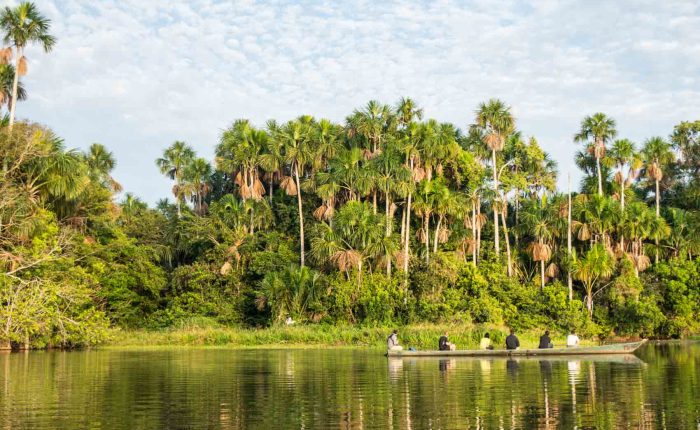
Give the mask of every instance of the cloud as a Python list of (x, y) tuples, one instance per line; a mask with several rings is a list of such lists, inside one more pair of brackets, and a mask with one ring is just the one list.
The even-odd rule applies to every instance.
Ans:
[(170, 184), (158, 174), (153, 161), (173, 140), (186, 140), (204, 157), (211, 157), (221, 129), (242, 116), (261, 124), (268, 118), (283, 120), (305, 113), (340, 121), (355, 108), (374, 98), (393, 104), (401, 96), (412, 96), (424, 107), (427, 115), (466, 128), (478, 102), (497, 96), (512, 105), (520, 127), (526, 135), (534, 135), (559, 163), (560, 172), (574, 171), (572, 138), (583, 115), (602, 110), (618, 120), (620, 135), (641, 143), (648, 136), (669, 134), (675, 122), (700, 117), (698, 74), (700, 67), (700, 7), (695, 1), (631, 1), (609, 2), (539, 1), (528, 4), (519, 1), (347, 2), (217, 1), (119, 0), (45, 0), (39, 7), (51, 18), (58, 45), (49, 56), (34, 48), (29, 49), (30, 73), (25, 79), (30, 99), (18, 106), (18, 115), (52, 126), (72, 146), (84, 147), (99, 141), (113, 150), (119, 161), (115, 176), (130, 190), (152, 202), (169, 194)]

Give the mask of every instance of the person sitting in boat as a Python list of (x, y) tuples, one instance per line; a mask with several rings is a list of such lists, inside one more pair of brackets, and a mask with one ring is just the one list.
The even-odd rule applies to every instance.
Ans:
[(443, 336), (442, 335), (439, 339), (439, 350), (442, 351), (452, 351), (456, 349), (456, 348), (455, 344), (449, 342), (448, 336), (448, 332), (446, 331)]
[(480, 342), (480, 349), (483, 350), (493, 350), (494, 348), (491, 344), (490, 334), (488, 332), (484, 334), (484, 335)]
[(511, 328), (510, 333), (510, 335), (506, 337), (506, 349), (511, 350), (515, 350), (519, 349), (520, 345), (520, 344), (519, 340), (515, 334), (515, 330)]
[(544, 334), (540, 337), (539, 341), (539, 345), (538, 348), (541, 349), (546, 349), (553, 348), (553, 344), (550, 337), (550, 333), (547, 329)]
[(387, 340), (387, 349), (390, 351), (402, 351), (403, 347), (399, 344), (398, 339), (398, 330), (395, 329), (388, 337)]
[(578, 346), (580, 341), (579, 337), (575, 334), (574, 330), (571, 330), (571, 332), (567, 337), (567, 347), (576, 347)]

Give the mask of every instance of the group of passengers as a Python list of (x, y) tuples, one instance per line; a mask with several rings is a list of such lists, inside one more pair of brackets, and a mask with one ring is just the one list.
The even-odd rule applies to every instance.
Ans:
[[(456, 350), (456, 345), (449, 341), (449, 334), (447, 331), (438, 339), (438, 349), (441, 351), (452, 351)], [(399, 344), (398, 337), (398, 330), (394, 330), (387, 339), (387, 349), (390, 351), (400, 351), (404, 348)], [(507, 350), (516, 350), (520, 348), (520, 342), (513, 329), (511, 329), (510, 333), (505, 340), (505, 346)], [(540, 337), (538, 349), (547, 349), (555, 347), (550, 337), (550, 333), (548, 330)], [(491, 344), (490, 334), (486, 332), (480, 342), (480, 350), (493, 350), (494, 348)], [(573, 330), (567, 335), (566, 347), (577, 347), (580, 340)]]

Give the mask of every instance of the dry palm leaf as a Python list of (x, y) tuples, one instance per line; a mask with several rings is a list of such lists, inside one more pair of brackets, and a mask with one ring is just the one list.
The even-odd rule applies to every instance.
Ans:
[(623, 182), (623, 176), (621, 171), (617, 171), (614, 178), (615, 182), (619, 184)]
[(425, 242), (426, 236), (425, 230), (423, 228), (419, 228), (416, 232), (416, 237), (419, 242)]
[(19, 61), (17, 72), (19, 76), (23, 76), (27, 74), (28, 70), (27, 65), (27, 61), (25, 56), (22, 56)]
[(393, 203), (390, 205), (389, 212), (389, 216), (392, 217), (393, 217), (398, 207), (397, 206), (395, 203)]
[(577, 234), (577, 238), (582, 241), (586, 241), (590, 239), (591, 235), (590, 230), (587, 224), (580, 224)]
[(332, 218), (334, 214), (335, 210), (333, 206), (327, 206), (324, 215), (324, 219), (328, 220)]
[(257, 309), (261, 311), (264, 310), (267, 304), (267, 298), (263, 295), (259, 295), (255, 298), (254, 302)]
[(352, 250), (341, 250), (333, 254), (331, 260), (336, 266), (339, 270), (344, 271), (348, 270), (352, 268), (358, 268), (361, 262), (361, 255), (358, 251)]
[(87, 236), (83, 239), (83, 243), (87, 245), (91, 245), (96, 243), (95, 238), (91, 236)]
[(640, 272), (645, 270), (651, 265), (650, 258), (645, 255), (640, 255), (635, 258), (634, 264), (637, 269)]
[(532, 255), (534, 261), (548, 261), (551, 257), (552, 252), (551, 248), (548, 244), (540, 243), (532, 243)]
[(398, 250), (394, 252), (393, 257), (396, 263), (397, 267), (403, 269), (404, 266), (406, 261), (406, 257), (404, 251), (402, 250)]
[(246, 200), (252, 197), (252, 192), (250, 188), (245, 184), (243, 184), (239, 189), (240, 194), (243, 199)]
[(443, 166), (440, 162), (440, 164), (438, 164), (436, 168), (436, 173), (437, 171), (438, 176), (442, 176), (443, 172)]
[(227, 275), (229, 273), (232, 268), (231, 262), (227, 261), (221, 266), (220, 270), (220, 274), (223, 276)]
[(649, 168), (648, 173), (649, 171), (649, 176), (656, 181), (660, 181), (663, 177), (663, 172), (656, 162), (650, 165)]
[(547, 267), (545, 271), (545, 275), (550, 278), (554, 278), (558, 276), (559, 274), (559, 270), (558, 266), (554, 263), (550, 263)]
[(285, 176), (280, 183), (280, 187), (285, 190), (286, 194), (290, 196), (296, 196), (298, 191), (297, 188), (296, 184), (291, 176)]
[(486, 143), (490, 150), (500, 151), (503, 149), (504, 143), (503, 139), (499, 134), (495, 132), (490, 132), (485, 138)]
[(8, 47), (7, 48), (1, 49), (0, 50), (0, 64), (8, 64), (10, 61), (12, 57), (12, 48)]
[(264, 187), (264, 186), (260, 180), (256, 178), (254, 182), (254, 183), (252, 191), (253, 198), (257, 201), (261, 200), (263, 195), (265, 195), (266, 191)]
[(446, 227), (441, 227), (438, 232), (438, 242), (441, 243), (445, 243), (448, 241), (450, 232), (449, 231)]
[(421, 167), (415, 167), (412, 172), (412, 178), (414, 182), (419, 182), (426, 178), (426, 170)]
[(234, 183), (239, 187), (244, 185), (244, 182), (242, 173), (239, 171), (236, 175), (234, 179)]
[(605, 155), (606, 150), (605, 146), (603, 142), (596, 142), (593, 148), (593, 154), (596, 158), (600, 159), (604, 157)]
[(313, 213), (314, 218), (315, 218), (320, 221), (322, 218), (323, 220), (326, 210), (326, 208), (325, 203), (314, 210)]

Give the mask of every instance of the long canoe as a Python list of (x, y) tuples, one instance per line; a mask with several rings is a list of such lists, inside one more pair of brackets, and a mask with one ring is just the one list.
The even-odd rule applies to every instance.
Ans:
[(499, 350), (465, 350), (443, 351), (436, 350), (414, 351), (405, 350), (401, 351), (388, 351), (386, 355), (389, 357), (457, 357), (461, 356), (474, 357), (525, 357), (548, 356), (559, 356), (598, 355), (631, 354), (648, 340), (645, 339), (637, 342), (612, 344), (605, 345), (564, 348), (537, 349)]

